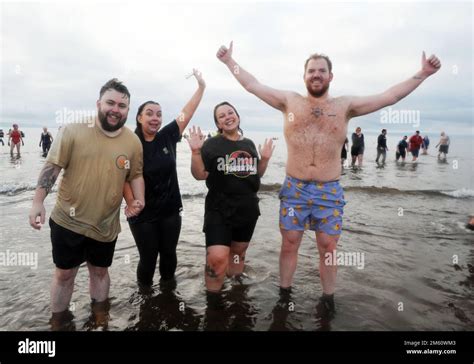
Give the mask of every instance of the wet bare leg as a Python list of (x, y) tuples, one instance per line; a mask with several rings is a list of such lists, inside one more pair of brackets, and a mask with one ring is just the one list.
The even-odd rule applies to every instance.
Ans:
[(282, 237), (282, 243), (280, 255), (280, 287), (286, 288), (291, 287), (293, 280), (294, 274), (296, 270), (298, 257), (298, 251), (300, 246), (304, 231), (288, 230), (280, 229)]
[(230, 250), (229, 255), (229, 261), (227, 271), (227, 276), (230, 277), (242, 274), (244, 269), (245, 255), (248, 248), (249, 244), (248, 242), (236, 242), (232, 241)]
[(212, 245), (207, 248), (206, 262), (205, 273), (205, 281), (207, 290), (213, 292), (217, 292), (221, 290), (225, 277), (226, 272), (228, 267), (228, 264), (230, 249), (227, 245)]
[(87, 264), (89, 271), (90, 278), (89, 282), (90, 294), (91, 299), (96, 302), (102, 302), (107, 300), (109, 294), (110, 284), (110, 279), (107, 267), (98, 267), (88, 263)]
[(336, 250), (337, 243), (339, 239), (340, 235), (330, 235), (323, 232), (316, 232), (316, 240), (319, 253), (319, 266), (320, 272), (321, 282), (323, 289), (323, 293), (328, 295), (332, 295), (335, 290), (337, 270), (337, 266), (325, 264), (326, 257), (329, 253), (331, 257), (331, 261), (333, 261), (332, 257)]
[(74, 287), (74, 282), (79, 266), (71, 269), (64, 269), (56, 268), (53, 277), (51, 288), (51, 309), (53, 313), (59, 313), (67, 310), (69, 306), (71, 299)]

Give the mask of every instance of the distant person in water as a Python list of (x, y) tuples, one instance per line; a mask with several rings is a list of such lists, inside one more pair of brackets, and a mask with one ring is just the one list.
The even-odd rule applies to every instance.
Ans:
[(423, 155), (427, 155), (428, 154), (428, 150), (430, 142), (429, 138), (426, 134), (423, 138), (422, 148), (423, 152), (422, 153)]
[(386, 157), (386, 152), (388, 151), (386, 133), (387, 135), (387, 131), (386, 129), (382, 129), (381, 133), (378, 137), (377, 144), (377, 152), (376, 163), (379, 164), (379, 159), (381, 155), (382, 157), (382, 165), (386, 164), (385, 163)]
[(24, 145), (21, 132), (19, 129), (18, 124), (14, 123), (16, 124), (11, 125), (13, 126), (13, 130), (10, 130), (9, 135), (8, 145), (10, 146), (10, 153), (13, 158), (13, 151), (16, 146), (17, 152), (17, 156), (20, 157), (20, 141), (22, 146), (23, 145)]
[(421, 146), (423, 142), (423, 140), (421, 136), (419, 131), (416, 131), (416, 134), (411, 136), (409, 140), (409, 149), (413, 157), (412, 161), (415, 162), (417, 159), (419, 155), (419, 151)]
[[(446, 160), (447, 159), (448, 149), (449, 151), (450, 140), (449, 136), (443, 131), (441, 134), (440, 140), (436, 146), (435, 148), (439, 147), (438, 159)], [(441, 159), (441, 155), (443, 155), (442, 157)]]
[(3, 129), (0, 129), (0, 141), (2, 145), (3, 146), (4, 146), (4, 142), (3, 140), (4, 136), (4, 132)]
[(349, 142), (347, 136), (342, 147), (341, 154), (341, 165), (344, 166), (344, 164), (347, 159), (347, 151), (349, 148)]
[(399, 161), (400, 156), (402, 158), (402, 162), (405, 162), (406, 154), (406, 150), (408, 149), (408, 145), (407, 141), (408, 137), (406, 136), (404, 136), (402, 140), (401, 139), (397, 145), (396, 154), (396, 161)]
[(43, 151), (43, 157), (46, 157), (48, 153), (51, 146), (51, 144), (53, 141), (54, 140), (51, 134), (47, 129), (47, 127), (43, 127), (43, 131), (41, 134), (40, 138), (39, 147), (42, 147)]
[(362, 167), (363, 157), (365, 145), (364, 140), (364, 134), (362, 134), (361, 129), (360, 127), (357, 127), (355, 133), (352, 134), (352, 142), (351, 153), (352, 161), (351, 166), (354, 167), (355, 165), (356, 159), (358, 163), (358, 167)]

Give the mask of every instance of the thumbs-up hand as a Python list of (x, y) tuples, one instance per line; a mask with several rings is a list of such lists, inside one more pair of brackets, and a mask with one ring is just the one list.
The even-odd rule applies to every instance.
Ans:
[(218, 51), (216, 55), (219, 60), (224, 63), (227, 63), (231, 58), (232, 60), (233, 45), (233, 41), (231, 41), (228, 49), (226, 46), (221, 46)]
[(429, 76), (437, 72), (441, 67), (441, 63), (439, 59), (433, 54), (427, 59), (424, 51), (423, 50), (422, 57), (422, 72), (428, 76)]

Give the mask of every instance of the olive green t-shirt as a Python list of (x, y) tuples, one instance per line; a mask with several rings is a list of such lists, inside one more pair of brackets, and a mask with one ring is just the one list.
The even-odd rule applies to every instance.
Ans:
[(62, 127), (52, 145), (46, 161), (62, 167), (64, 171), (59, 187), (56, 204), (52, 212), (51, 217), (58, 225), (77, 233), (102, 242), (112, 242), (121, 231), (119, 217), (124, 185), (125, 181), (131, 181), (142, 176), (143, 158), (142, 146), (138, 137), (128, 127), (123, 127), (122, 131), (117, 137), (109, 137), (94, 124), (89, 123), (67, 124)]

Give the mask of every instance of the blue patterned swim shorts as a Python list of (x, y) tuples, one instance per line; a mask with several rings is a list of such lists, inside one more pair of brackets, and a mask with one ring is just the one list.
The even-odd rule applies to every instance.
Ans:
[(343, 208), (345, 204), (343, 190), (338, 181), (322, 182), (300, 180), (292, 177), (286, 176), (279, 195), (280, 201), (280, 228), (286, 230), (306, 230), (321, 231), (330, 235), (341, 235)]

